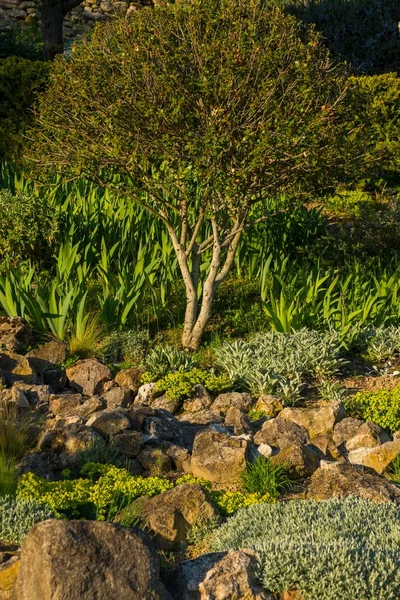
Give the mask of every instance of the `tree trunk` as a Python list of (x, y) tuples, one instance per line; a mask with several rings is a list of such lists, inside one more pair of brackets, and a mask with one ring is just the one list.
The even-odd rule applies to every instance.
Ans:
[(46, 60), (53, 60), (57, 54), (63, 53), (63, 22), (64, 18), (63, 9), (61, 2), (56, 2), (52, 3), (48, 0), (47, 2), (43, 2), (41, 9), (41, 13), (42, 29), (44, 38), (45, 56)]

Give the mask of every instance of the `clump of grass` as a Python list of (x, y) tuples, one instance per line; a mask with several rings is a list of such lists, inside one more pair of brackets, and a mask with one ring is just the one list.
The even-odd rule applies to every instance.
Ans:
[(7, 402), (1, 398), (0, 403), (0, 496), (2, 496), (14, 493), (16, 488), (16, 462), (23, 457), (30, 447), (29, 432), (29, 427), (30, 423), (29, 418), (19, 412), (15, 404)]
[(288, 477), (286, 469), (283, 465), (273, 465), (270, 459), (260, 456), (252, 463), (248, 463), (246, 471), (242, 472), (241, 477), (243, 489), (246, 493), (258, 493), (264, 495), (268, 494), (273, 499), (279, 498), (281, 492), (290, 487), (291, 483)]
[(69, 352), (70, 356), (76, 356), (81, 359), (90, 358), (97, 354), (99, 345), (105, 334), (104, 326), (99, 322), (99, 318), (96, 316), (87, 315), (82, 322), (78, 322), (76, 327), (69, 337), (68, 344)]

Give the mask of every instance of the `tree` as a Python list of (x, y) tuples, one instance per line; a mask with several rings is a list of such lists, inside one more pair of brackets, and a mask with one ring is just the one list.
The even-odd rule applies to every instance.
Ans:
[(262, 207), (268, 196), (280, 197), (284, 192), (303, 202), (314, 190), (327, 191), (338, 179), (347, 177), (349, 158), (354, 159), (354, 148), (344, 122), (347, 83), (345, 68), (332, 62), (317, 33), (277, 9), (266, 8), (262, 0), (199, 0), (135, 13), (131, 18), (113, 22), (95, 31), (91, 41), (77, 48), (69, 60), (57, 58), (48, 91), (41, 99), (31, 161), (45, 173), (55, 169), (67, 177), (84, 177), (128, 195), (163, 222), (172, 240), (185, 286), (187, 300), (182, 342), (185, 348), (197, 349), (210, 316), (216, 291), (231, 269), (243, 230), (255, 221), (255, 206)]
[(44, 42), (45, 56), (46, 60), (53, 60), (56, 55), (63, 52), (63, 22), (66, 15), (74, 8), (81, 4), (83, 0), (42, 0), (40, 9)]

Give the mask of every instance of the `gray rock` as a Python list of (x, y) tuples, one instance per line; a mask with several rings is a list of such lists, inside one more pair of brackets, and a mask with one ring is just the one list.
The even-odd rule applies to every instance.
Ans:
[(67, 369), (67, 376), (70, 386), (75, 390), (87, 396), (101, 395), (103, 390), (103, 384), (112, 379), (112, 375), (110, 369), (95, 359), (81, 360), (75, 365)]
[(344, 411), (340, 402), (333, 402), (327, 405), (310, 408), (297, 408), (287, 407), (280, 413), (279, 417), (290, 420), (299, 425), (304, 427), (307, 431), (310, 439), (322, 435), (328, 434), (333, 430), (335, 423), (341, 420), (344, 416)]
[(134, 401), (135, 405), (149, 405), (151, 402), (157, 395), (154, 391), (155, 383), (148, 383), (139, 387), (137, 395)]
[(248, 442), (242, 439), (234, 438), (222, 433), (206, 430), (197, 434), (194, 441), (192, 455), (190, 463), (190, 471), (194, 476), (203, 478), (216, 483), (230, 485), (239, 483), (241, 473), (245, 470), (248, 448)]
[(72, 521), (48, 520), (35, 525), (25, 539), (22, 547), (21, 562), (13, 595), (13, 600), (76, 600), (80, 599), (91, 600), (121, 599), (132, 600), (169, 600), (170, 596), (159, 580), (159, 561), (150, 541), (143, 532), (109, 523), (94, 521)]
[(205, 554), (194, 560), (184, 562), (168, 577), (166, 584), (175, 600), (274, 600), (273, 594), (261, 588), (256, 577), (257, 564), (255, 554), (249, 550), (239, 550), (226, 552)]
[(194, 388), (194, 393), (192, 397), (184, 402), (183, 409), (188, 412), (196, 412), (204, 410), (209, 409), (213, 401), (212, 397), (205, 387), (201, 385), (196, 385)]
[(124, 369), (118, 372), (114, 379), (117, 384), (122, 387), (128, 388), (136, 395), (138, 391), (141, 386), (141, 377), (145, 371), (143, 369), (133, 368), (128, 369)]
[(280, 450), (278, 454), (272, 456), (271, 459), (272, 464), (285, 466), (286, 470), (292, 478), (304, 478), (313, 474), (319, 468), (319, 460), (317, 455), (311, 448), (299, 443), (294, 443)]
[(166, 410), (172, 414), (174, 414), (179, 410), (182, 402), (178, 399), (169, 399), (164, 395), (156, 398), (150, 402), (150, 406), (155, 410), (159, 409)]
[(105, 437), (113, 435), (119, 432), (130, 428), (131, 424), (129, 418), (124, 414), (116, 410), (105, 410), (103, 411), (95, 412), (89, 419), (86, 424), (88, 427), (92, 427), (96, 431)]
[(264, 422), (260, 431), (254, 436), (254, 443), (258, 445), (265, 443), (273, 447), (280, 448), (284, 448), (294, 443), (306, 444), (309, 440), (308, 433), (304, 426), (299, 425), (291, 420), (284, 419), (278, 416), (277, 418), (268, 420)]
[[(220, 518), (218, 511), (212, 503), (207, 493), (199, 485), (187, 484), (181, 484), (170, 490), (149, 498), (143, 497), (134, 502), (133, 506), (139, 509), (147, 528), (152, 532), (152, 537), (155, 544), (159, 549), (170, 550), (178, 548), (181, 543), (186, 541), (188, 532), (192, 526), (201, 522), (214, 521), (218, 522)], [(122, 512), (129, 515), (129, 508)]]
[(177, 418), (182, 424), (187, 423), (187, 424), (200, 425), (207, 426), (216, 423), (221, 425), (224, 421), (224, 417), (220, 416), (208, 409), (204, 409), (197, 412), (185, 412), (177, 416)]
[(31, 338), (31, 329), (27, 322), (21, 317), (0, 317), (0, 349), (4, 349), (16, 353), (21, 352), (29, 345)]
[(82, 394), (63, 394), (61, 395), (50, 395), (49, 411), (53, 414), (63, 416), (75, 415), (75, 409), (82, 404)]
[(137, 459), (140, 463), (144, 469), (149, 471), (151, 475), (158, 476), (168, 472), (171, 470), (171, 458), (160, 448), (145, 445), (137, 456)]
[(221, 394), (215, 399), (210, 408), (212, 411), (221, 416), (225, 416), (227, 412), (230, 407), (235, 407), (240, 409), (241, 411), (246, 412), (250, 409), (253, 404), (253, 399), (249, 394), (245, 393), (233, 392)]
[(125, 408), (131, 405), (134, 397), (131, 389), (123, 387), (114, 387), (107, 392), (102, 394), (101, 398), (106, 402), (107, 407), (112, 408), (121, 407)]
[(239, 408), (232, 406), (227, 411), (224, 423), (227, 428), (232, 428), (235, 435), (240, 435), (246, 433), (251, 433), (252, 430), (249, 418), (242, 412)]
[(390, 441), (389, 435), (378, 425), (372, 422), (366, 422), (361, 425), (354, 436), (347, 440), (345, 445), (348, 453), (362, 448), (373, 448)]
[(346, 417), (335, 425), (332, 435), (332, 438), (337, 447), (339, 447), (345, 442), (356, 434), (359, 428), (363, 423), (363, 421), (352, 417)]
[(130, 458), (136, 457), (138, 455), (144, 444), (143, 437), (140, 432), (136, 431), (122, 431), (112, 437), (112, 446), (116, 449), (122, 454)]

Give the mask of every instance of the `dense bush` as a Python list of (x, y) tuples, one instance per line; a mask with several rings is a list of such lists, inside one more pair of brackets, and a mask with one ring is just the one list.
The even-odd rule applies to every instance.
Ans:
[[(227, 391), (232, 388), (232, 380), (225, 375), (216, 375), (211, 372), (196, 368), (188, 372), (181, 372), (179, 371), (170, 373), (156, 382), (155, 391), (165, 393), (166, 397), (171, 400), (182, 400), (189, 397), (193, 394), (195, 385), (202, 385), (210, 392), (216, 395)], [(146, 374), (146, 379), (152, 379), (151, 374)]]
[(346, 410), (349, 415), (357, 417), (365, 421), (372, 421), (384, 428), (393, 432), (400, 429), (400, 385), (390, 390), (368, 391), (362, 391), (347, 399), (346, 404)]
[(325, 502), (295, 501), (273, 504), (261, 504), (241, 511), (216, 530), (211, 547), (212, 551), (246, 548), (254, 550), (258, 557), (258, 575), (264, 586), (274, 592), (282, 592), (296, 584), (308, 600), (397, 600), (400, 594), (400, 508), (394, 504), (382, 504), (351, 497), (344, 500), (332, 500)]
[(15, 27), (0, 31), (0, 58), (6, 58), (10, 56), (17, 56), (21, 58), (33, 60), (43, 60), (44, 56), (44, 46), (43, 35), (36, 22), (31, 22), (20, 27)]
[(17, 158), (21, 153), (23, 142), (22, 136), (29, 125), (33, 120), (33, 109), (38, 93), (44, 89), (48, 78), (49, 66), (46, 62), (27, 60), (13, 56), (5, 58), (0, 58), (0, 160), (6, 158)]
[(11, 496), (0, 497), (0, 542), (20, 544), (25, 536), (33, 526), (36, 523), (47, 519), (54, 518), (54, 514), (48, 505), (44, 504), (39, 504), (31, 499), (25, 499), (15, 498)]
[(114, 332), (105, 338), (102, 344), (100, 351), (103, 360), (107, 363), (114, 363), (129, 362), (139, 366), (143, 363), (150, 345), (150, 336), (148, 330), (126, 330), (128, 331)]
[(61, 222), (59, 214), (43, 200), (36, 196), (17, 192), (14, 196), (9, 190), (0, 190), (0, 269), (20, 267), (22, 261), (37, 263), (43, 268), (49, 260), (59, 241)]

